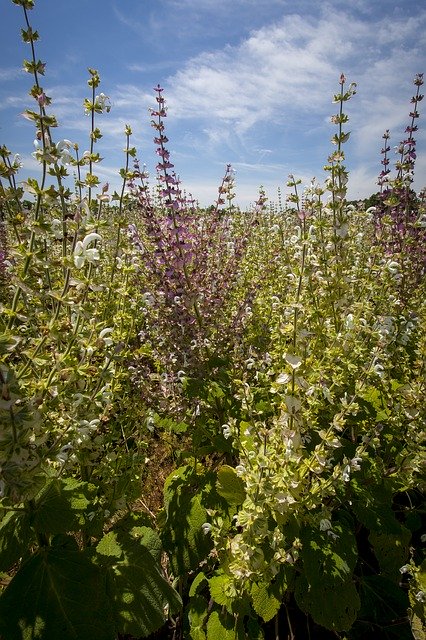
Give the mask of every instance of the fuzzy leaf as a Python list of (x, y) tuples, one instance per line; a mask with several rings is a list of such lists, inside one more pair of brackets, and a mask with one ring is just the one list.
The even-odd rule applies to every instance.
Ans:
[(214, 576), (209, 579), (209, 584), (210, 592), (211, 596), (216, 603), (220, 605), (225, 606), (229, 613), (232, 613), (232, 607), (234, 599), (227, 591), (227, 586), (233, 583), (230, 577), (224, 574)]
[(395, 518), (395, 514), (391, 507), (393, 496), (393, 492), (383, 482), (374, 487), (371, 487), (368, 493), (364, 491), (359, 492), (358, 500), (354, 500), (352, 508), (354, 513), (361, 523), (365, 525), (370, 531), (375, 531), (380, 532), (385, 531), (390, 534), (399, 534), (401, 525)]
[(28, 550), (29, 543), (32, 539), (33, 533), (30, 527), (30, 517), (27, 512), (17, 511), (11, 511), (6, 514), (0, 525), (0, 571), (6, 571), (20, 559)]
[(354, 625), (355, 638), (362, 640), (369, 632), (374, 633), (374, 637), (380, 636), (383, 629), (383, 636), (391, 640), (412, 640), (410, 625), (407, 618), (407, 611), (409, 604), (408, 596), (402, 589), (389, 579), (376, 575), (363, 577), (360, 586), (361, 608), (359, 614), (360, 623)]
[(207, 628), (207, 640), (236, 640), (236, 635), (234, 631), (234, 625), (233, 618), (229, 615), (223, 615), (216, 611), (213, 611), (208, 619)]
[(103, 537), (96, 547), (96, 552), (101, 555), (116, 559), (121, 557), (123, 554), (121, 546), (117, 543), (117, 535), (115, 532), (111, 531)]
[(133, 527), (130, 531), (130, 536), (133, 538), (138, 540), (150, 553), (156, 562), (160, 563), (163, 550), (160, 537), (159, 537), (158, 533), (151, 528), (147, 526), (140, 526), (138, 527)]
[[(113, 531), (105, 537), (110, 539), (102, 545), (98, 560), (106, 567), (108, 582), (107, 592), (111, 599), (114, 618), (117, 632), (123, 635), (131, 635), (137, 637), (146, 637), (163, 625), (166, 620), (164, 610), (167, 604), (173, 612), (181, 607), (181, 601), (176, 591), (172, 588), (163, 575), (160, 564), (154, 559), (149, 547), (144, 546), (144, 536), (137, 540), (125, 535), (118, 535)], [(103, 548), (112, 551), (107, 560), (102, 552)], [(122, 551), (122, 556), (116, 556), (120, 547)], [(153, 540), (145, 536), (149, 543)]]
[(423, 624), (421, 619), (413, 612), (410, 622), (411, 626), (411, 630), (414, 640), (426, 640), (426, 626)]
[(70, 478), (64, 479), (54, 479), (48, 484), (37, 499), (33, 525), (37, 532), (49, 534), (66, 533), (70, 531), (77, 531), (82, 529), (86, 522), (86, 514), (89, 510), (88, 508), (95, 496), (96, 490), (93, 485)]
[(326, 628), (337, 632), (349, 630), (352, 626), (356, 619), (361, 603), (356, 589), (354, 583), (350, 581), (332, 584), (328, 583), (324, 583), (321, 588), (317, 583), (312, 584), (308, 582), (307, 577), (303, 574), (296, 579), (295, 599), (301, 610), (310, 615), (316, 623)]
[(91, 640), (114, 640), (115, 634), (105, 593), (104, 577), (100, 569), (94, 566), (88, 557), (79, 551), (69, 551), (62, 549), (42, 549), (26, 563), (13, 579), (0, 598), (0, 636), (9, 640)]
[(269, 585), (263, 584), (253, 584), (251, 592), (253, 607), (256, 613), (266, 622), (272, 619), (280, 609), (281, 603), (271, 592)]
[(243, 503), (246, 497), (246, 494), (243, 480), (238, 476), (234, 468), (228, 465), (224, 465), (219, 468), (217, 475), (218, 479), (216, 485), (217, 493), (221, 496), (231, 505), (238, 505)]
[(360, 604), (360, 600), (354, 584), (351, 578), (358, 556), (355, 536), (349, 528), (342, 522), (333, 522), (331, 532), (335, 535), (330, 535), (328, 531), (306, 527), (301, 531), (303, 568), (303, 574), (297, 578), (296, 583), (295, 595), (297, 603), (304, 612), (310, 614), (317, 623), (329, 629), (336, 631), (343, 631), (348, 630), (356, 619)]
[(414, 625), (418, 627), (418, 623), (415, 622), (415, 618), (423, 622), (425, 635), (426, 635), (426, 602), (424, 598), (418, 597), (419, 591), (426, 595), (426, 558), (420, 566), (414, 581), (411, 581), (409, 593), (409, 599), (410, 601), (413, 619), (412, 626)]
[(204, 498), (203, 493), (208, 484), (205, 476), (193, 473), (193, 468), (188, 466), (179, 469), (170, 475), (165, 484), (165, 508), (167, 519), (162, 531), (162, 540), (164, 548), (169, 555), (173, 573), (177, 576), (183, 575), (190, 571), (195, 570), (203, 559), (207, 557), (212, 547), (211, 537), (203, 532), (202, 526), (208, 519), (207, 511), (202, 502)]
[(336, 538), (328, 532), (306, 527), (301, 531), (302, 549), (301, 555), (303, 559), (304, 572), (313, 589), (320, 590), (325, 582), (332, 586), (345, 582), (352, 574), (358, 558), (356, 539), (352, 531), (341, 522), (334, 522), (332, 532)]
[(411, 538), (411, 532), (401, 525), (399, 535), (391, 534), (387, 531), (381, 533), (374, 531), (369, 534), (369, 541), (373, 547), (374, 553), (379, 563), (382, 575), (394, 581), (398, 582), (400, 578), (400, 574), (399, 570), (407, 561), (409, 557), (409, 545)]
[(199, 591), (201, 591), (204, 586), (207, 586), (208, 582), (207, 578), (203, 572), (200, 572), (195, 578), (192, 583), (189, 592), (189, 596), (192, 597), (196, 595)]
[(189, 604), (186, 610), (186, 614), (185, 618), (187, 619), (189, 626), (189, 632), (191, 640), (205, 640), (206, 638), (204, 627), (204, 623), (207, 617), (208, 611), (208, 601), (203, 597), (199, 595), (190, 598)]

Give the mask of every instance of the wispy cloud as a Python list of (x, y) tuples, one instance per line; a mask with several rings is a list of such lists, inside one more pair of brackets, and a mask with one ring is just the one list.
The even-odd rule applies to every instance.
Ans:
[(20, 77), (24, 77), (25, 72), (22, 68), (14, 67), (8, 67), (4, 68), (0, 68), (0, 81), (6, 81), (15, 80)]
[[(415, 20), (397, 20), (385, 18), (369, 24), (345, 13), (338, 13), (325, 10), (320, 20), (314, 20), (294, 14), (286, 16), (280, 21), (257, 30), (237, 46), (229, 46), (211, 53), (204, 53), (188, 61), (186, 65), (168, 80), (168, 100), (176, 118), (216, 118), (226, 125), (227, 121), (243, 133), (257, 122), (272, 117), (279, 119), (283, 111), (323, 111), (329, 100), (327, 92), (337, 84), (338, 74), (345, 68), (370, 91), (376, 91), (371, 100), (376, 99), (378, 88), (399, 88), (395, 81), (399, 74), (413, 66), (413, 60), (425, 43), (421, 28), (426, 25), (426, 10)], [(389, 47), (385, 53), (380, 47)]]

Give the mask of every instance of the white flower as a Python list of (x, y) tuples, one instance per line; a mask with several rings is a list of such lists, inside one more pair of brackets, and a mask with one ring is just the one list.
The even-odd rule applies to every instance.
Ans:
[(211, 524), (206, 522), (202, 526), (202, 530), (205, 536), (206, 535), (211, 531), (212, 526)]
[(354, 457), (350, 462), (351, 468), (356, 471), (360, 470), (361, 469), (360, 464), (362, 462), (362, 458), (358, 457)]
[(350, 464), (346, 464), (343, 469), (342, 474), (343, 479), (345, 482), (349, 482), (350, 480), (351, 465)]
[(411, 573), (411, 569), (410, 565), (403, 565), (399, 570), (401, 574), (407, 574)]
[(276, 380), (276, 383), (279, 384), (285, 384), (291, 380), (291, 376), (287, 373), (282, 373), (280, 374), (279, 374)]
[(104, 342), (105, 346), (111, 346), (113, 343), (112, 338), (108, 336), (113, 332), (113, 328), (107, 327), (100, 332), (99, 337)]
[(286, 353), (285, 355), (285, 359), (286, 361), (291, 367), (294, 370), (300, 367), (302, 363), (302, 359), (298, 356), (290, 353)]
[(93, 242), (102, 240), (101, 236), (96, 233), (89, 233), (83, 240), (77, 242), (74, 250), (74, 263), (77, 268), (80, 269), (84, 266), (86, 260), (90, 263), (95, 264), (100, 258), (99, 252), (97, 248), (89, 248), (89, 245)]
[(70, 152), (70, 150), (73, 146), (72, 142), (66, 139), (63, 139), (56, 144), (56, 149), (58, 153), (58, 161), (64, 164), (69, 164), (73, 161), (73, 157)]
[(106, 110), (107, 114), (110, 111), (111, 107), (110, 98), (103, 93), (101, 93), (95, 97), (95, 106), (101, 110)]
[(348, 234), (349, 229), (349, 225), (346, 223), (342, 223), (340, 226), (335, 229), (335, 234), (341, 238), (345, 238)]
[(147, 292), (143, 294), (143, 299), (146, 306), (151, 307), (155, 304), (155, 298), (151, 292)]
[(288, 396), (285, 396), (285, 401), (288, 411), (292, 414), (297, 412), (300, 411), (301, 407), (301, 403), (300, 399), (290, 395), (286, 395)]
[(349, 330), (353, 328), (354, 328), (354, 317), (351, 313), (347, 315), (345, 322), (346, 328)]
[(227, 424), (223, 424), (225, 425), (222, 425), (223, 436), (227, 439), (231, 437), (232, 434), (230, 426)]
[(397, 262), (393, 261), (390, 261), (386, 265), (391, 274), (394, 275), (400, 272), (400, 266)]
[(57, 240), (61, 240), (63, 237), (63, 224), (61, 220), (54, 218), (56, 219), (53, 219), (51, 224), (52, 230), (52, 232), (54, 236)]

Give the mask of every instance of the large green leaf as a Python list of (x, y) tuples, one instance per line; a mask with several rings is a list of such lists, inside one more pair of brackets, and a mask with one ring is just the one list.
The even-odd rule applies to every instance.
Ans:
[(207, 640), (237, 640), (238, 636), (234, 629), (234, 618), (226, 613), (222, 614), (217, 611), (213, 611), (209, 617), (207, 624)]
[(358, 557), (355, 537), (349, 527), (343, 522), (333, 522), (333, 529), (327, 531), (306, 527), (301, 531), (303, 568), (303, 573), (297, 578), (296, 583), (295, 595), (298, 606), (306, 613), (310, 614), (316, 623), (335, 631), (347, 631), (356, 619), (360, 604), (360, 599), (351, 577)]
[(369, 536), (369, 540), (373, 547), (374, 553), (380, 565), (381, 574), (397, 582), (398, 582), (401, 576), (399, 569), (406, 563), (409, 557), (409, 545), (411, 538), (411, 532), (401, 525), (399, 534), (392, 534), (388, 531), (380, 532), (372, 531)]
[(280, 608), (281, 602), (272, 591), (272, 589), (270, 585), (259, 583), (261, 584), (253, 584), (251, 594), (254, 612), (255, 611), (266, 623), (276, 615)]
[(7, 513), (1, 522), (0, 527), (0, 571), (6, 571), (28, 552), (28, 547), (34, 534), (30, 526), (30, 517), (28, 513), (24, 511), (12, 511)]
[(346, 581), (352, 574), (358, 558), (356, 539), (350, 528), (342, 522), (334, 522), (332, 531), (322, 531), (318, 528), (305, 527), (301, 530), (303, 569), (304, 573), (314, 589), (320, 590), (325, 582), (331, 585), (338, 584)]
[(166, 481), (164, 490), (166, 522), (163, 527), (162, 536), (163, 546), (169, 556), (173, 572), (175, 576), (183, 575), (196, 569), (201, 561), (207, 557), (213, 545), (211, 538), (203, 532), (203, 525), (208, 519), (207, 510), (203, 503), (209, 491), (216, 493), (212, 480), (207, 474), (195, 472), (192, 466), (183, 467), (172, 473)]
[(361, 608), (358, 615), (358, 620), (351, 631), (351, 637), (355, 640), (362, 640), (366, 637), (378, 637), (390, 640), (412, 640), (412, 635), (407, 615), (407, 611), (409, 604), (407, 593), (393, 582), (381, 576), (374, 575), (363, 577), (360, 583)]
[(128, 634), (137, 637), (146, 637), (166, 623), (165, 608), (175, 611), (181, 607), (181, 601), (176, 591), (172, 588), (163, 575), (160, 564), (155, 558), (158, 540), (155, 532), (149, 533), (145, 531), (146, 527), (136, 527), (131, 532), (134, 536), (111, 532), (104, 537), (97, 546), (98, 561), (105, 566), (108, 577), (107, 590), (110, 597), (117, 632), (124, 635)]
[(190, 598), (189, 603), (185, 611), (185, 623), (187, 626), (185, 637), (189, 636), (193, 640), (205, 640), (206, 636), (204, 624), (207, 619), (209, 606), (208, 600), (200, 595), (195, 595)]
[(224, 607), (225, 607), (229, 614), (238, 614), (239, 619), (241, 619), (246, 615), (250, 615), (250, 604), (248, 599), (236, 594), (234, 579), (230, 576), (219, 571), (217, 574), (212, 576), (209, 580), (209, 588), (211, 597), (215, 603)]
[(218, 605), (225, 606), (230, 613), (232, 612), (232, 604), (233, 598), (230, 593), (229, 588), (233, 583), (231, 578), (227, 575), (222, 573), (223, 574), (212, 576), (209, 580), (209, 584), (210, 594), (213, 599)]
[(385, 532), (398, 535), (401, 526), (395, 516), (392, 506), (394, 494), (394, 488), (388, 478), (378, 478), (373, 472), (370, 478), (368, 466), (364, 472), (365, 475), (355, 476), (351, 482), (351, 486), (354, 491), (352, 503), (352, 510), (358, 519), (369, 531)]
[(337, 632), (349, 630), (355, 621), (360, 607), (360, 600), (354, 584), (351, 580), (345, 582), (335, 583), (324, 583), (320, 589), (316, 583), (313, 585), (309, 583), (305, 575), (300, 575), (296, 581), (295, 598), (297, 603), (301, 610), (310, 615), (316, 623), (326, 628)]
[(33, 526), (38, 532), (48, 534), (66, 533), (70, 531), (79, 531), (85, 526), (90, 510), (91, 502), (95, 499), (96, 491), (94, 485), (71, 478), (55, 479), (48, 484), (37, 499), (33, 522)]
[(230, 505), (238, 505), (243, 503), (246, 497), (246, 494), (243, 480), (238, 476), (234, 468), (228, 465), (224, 465), (219, 468), (217, 475), (217, 482), (216, 487), (218, 494), (224, 498)]
[(15, 576), (0, 598), (0, 636), (6, 640), (114, 640), (115, 635), (105, 590), (105, 580), (103, 572), (93, 564), (85, 554), (79, 551), (53, 549), (42, 549), (26, 563)]

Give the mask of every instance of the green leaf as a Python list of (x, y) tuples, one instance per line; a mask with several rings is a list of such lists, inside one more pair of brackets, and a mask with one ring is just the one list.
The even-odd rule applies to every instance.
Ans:
[(151, 528), (146, 526), (141, 526), (139, 527), (135, 527), (130, 530), (130, 534), (134, 539), (138, 539), (140, 543), (148, 550), (156, 562), (160, 564), (163, 551), (161, 540), (157, 532)]
[(230, 614), (232, 612), (232, 608), (233, 598), (230, 592), (230, 588), (233, 584), (232, 579), (228, 576), (224, 574), (220, 574), (222, 575), (217, 575), (210, 578), (209, 581), (210, 594), (214, 601), (218, 604), (226, 607)]
[(246, 497), (246, 494), (243, 480), (238, 476), (234, 468), (228, 465), (224, 465), (218, 470), (217, 475), (218, 479), (216, 485), (217, 493), (225, 499), (230, 505), (238, 505), (243, 503)]
[(391, 507), (393, 494), (382, 482), (380, 485), (370, 488), (369, 492), (362, 491), (353, 502), (352, 510), (360, 522), (371, 531), (375, 531), (380, 532), (385, 531), (391, 534), (399, 534), (400, 526)]
[(306, 527), (301, 532), (302, 547), (301, 556), (303, 560), (304, 573), (314, 589), (320, 590), (325, 582), (332, 585), (344, 582), (352, 575), (358, 558), (357, 546), (355, 537), (351, 530), (342, 522), (332, 522), (332, 535), (327, 531)]
[(114, 640), (115, 634), (106, 597), (104, 577), (100, 569), (94, 566), (86, 555), (81, 552), (44, 548), (29, 560), (15, 576), (0, 598), (0, 635), (8, 640)]
[(411, 538), (411, 532), (401, 525), (399, 535), (391, 534), (386, 530), (382, 533), (376, 531), (372, 531), (369, 536), (369, 541), (373, 547), (374, 553), (379, 563), (381, 572), (386, 577), (399, 583), (400, 573), (399, 569), (406, 563), (409, 557), (409, 545)]
[(247, 622), (247, 640), (264, 640), (264, 634), (262, 628), (257, 620), (251, 617)]
[(251, 595), (254, 611), (266, 622), (272, 619), (280, 609), (281, 603), (271, 591), (271, 586), (266, 584), (255, 584), (252, 585)]
[(413, 613), (410, 620), (411, 630), (414, 640), (426, 640), (426, 625), (423, 624), (421, 619), (414, 613)]
[(305, 575), (300, 575), (296, 581), (295, 598), (297, 603), (301, 610), (310, 615), (316, 623), (326, 628), (337, 632), (349, 630), (357, 618), (358, 611), (361, 605), (357, 591), (352, 581), (337, 583), (324, 583), (320, 589), (317, 584), (310, 584)]
[(95, 499), (96, 489), (93, 485), (70, 478), (64, 479), (54, 479), (44, 488), (41, 494), (37, 499), (33, 522), (33, 525), (37, 532), (48, 534), (65, 533), (72, 531), (79, 531), (85, 526), (91, 502)]
[(301, 530), (303, 569), (303, 574), (296, 579), (295, 595), (298, 606), (306, 613), (310, 614), (317, 623), (329, 629), (336, 631), (347, 631), (356, 619), (360, 604), (358, 594), (352, 579), (352, 574), (358, 558), (356, 539), (350, 528), (343, 522), (332, 522), (332, 532), (306, 527)]
[(186, 614), (185, 619), (189, 627), (189, 635), (192, 640), (205, 640), (206, 638), (204, 627), (204, 623), (207, 618), (208, 610), (208, 603), (207, 599), (199, 595), (191, 597), (185, 612)]
[(24, 556), (34, 535), (30, 527), (30, 517), (28, 513), (23, 511), (10, 511), (4, 517), (0, 525), (0, 571), (6, 571), (20, 559)]
[(425, 626), (424, 630), (426, 635), (426, 602), (424, 598), (417, 596), (421, 592), (426, 595), (426, 558), (415, 573), (415, 579), (410, 581), (409, 598), (411, 606), (413, 620), (412, 625), (414, 624), (419, 625), (415, 622), (415, 618), (422, 621)]
[[(111, 551), (107, 558), (104, 553), (99, 553), (98, 559), (106, 568), (108, 579), (108, 585), (107, 590), (111, 600), (116, 629), (118, 633), (138, 637), (144, 637), (151, 634), (163, 625), (166, 619), (164, 611), (167, 605), (174, 612), (181, 607), (180, 597), (163, 576), (161, 566), (151, 554), (153, 537), (144, 534), (138, 539), (124, 534), (118, 535), (114, 532), (110, 532), (108, 540), (101, 547), (101, 551)], [(122, 556), (118, 556), (118, 549), (122, 550)], [(148, 542), (148, 547), (144, 545), (144, 540)]]
[(224, 615), (216, 611), (213, 611), (210, 616), (207, 623), (207, 640), (236, 640), (237, 637), (234, 630), (234, 622), (233, 617), (228, 614)]
[(210, 478), (204, 473), (199, 474), (189, 465), (180, 468), (173, 472), (166, 481), (164, 491), (165, 510), (167, 518), (162, 531), (162, 540), (164, 548), (169, 556), (173, 574), (178, 577), (198, 568), (199, 563), (207, 557), (213, 545), (211, 538), (203, 532), (202, 526), (209, 518), (203, 502), (205, 498), (204, 491), (211, 491)]
[(97, 553), (115, 560), (122, 557), (123, 553), (121, 546), (117, 543), (117, 534), (113, 531), (105, 535), (101, 540), (96, 547), (96, 551)]
[(203, 588), (204, 587), (208, 585), (208, 581), (204, 573), (200, 571), (197, 575), (193, 581), (190, 588), (189, 592), (189, 596), (192, 597), (199, 593)]
[(409, 605), (408, 596), (402, 589), (389, 579), (377, 575), (364, 577), (361, 582), (360, 586), (361, 608), (359, 612), (359, 623), (354, 624), (354, 637), (361, 640), (365, 637), (365, 632), (374, 631), (375, 637), (384, 637), (390, 640), (412, 640), (411, 630), (407, 617), (407, 610)]

